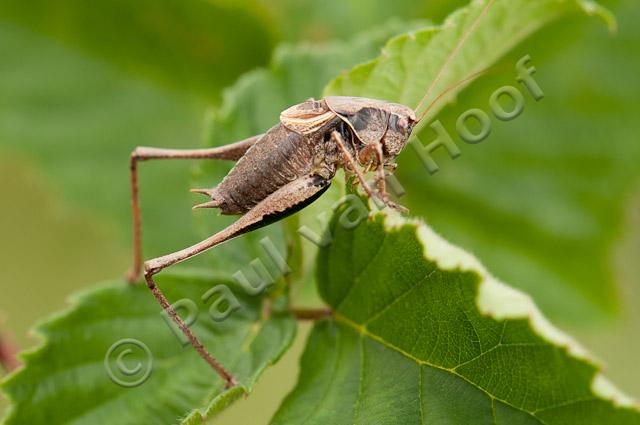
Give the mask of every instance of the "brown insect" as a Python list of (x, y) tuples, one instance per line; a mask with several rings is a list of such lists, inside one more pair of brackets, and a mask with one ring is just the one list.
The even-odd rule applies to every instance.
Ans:
[[(188, 259), (230, 239), (283, 218), (309, 205), (326, 191), (339, 168), (344, 168), (348, 175), (355, 175), (366, 194), (371, 198), (377, 198), (391, 208), (407, 211), (391, 200), (385, 189), (385, 170), (393, 171), (396, 166), (394, 160), (407, 143), (413, 129), (437, 101), (452, 89), (470, 81), (482, 73), (476, 73), (446, 90), (436, 98), (417, 120), (415, 111), (405, 105), (367, 98), (349, 97), (326, 97), (320, 100), (311, 99), (287, 109), (280, 114), (280, 122), (265, 133), (228, 145), (207, 149), (180, 150), (139, 147), (132, 152), (130, 160), (134, 238), (133, 242), (134, 260), (127, 279), (132, 283), (138, 280), (144, 268), (144, 277), (154, 296), (200, 354), (223, 379), (226, 389), (236, 384), (234, 377), (216, 361), (176, 313), (162, 292), (155, 284), (153, 276), (165, 268)], [(206, 195), (210, 200), (193, 208), (219, 208), (222, 214), (242, 215), (236, 222), (205, 240), (177, 252), (142, 262), (141, 237), (141, 222), (138, 191), (137, 162), (153, 159), (216, 159), (238, 161), (219, 185), (210, 189), (193, 189), (194, 192)], [(491, 0), (448, 59), (423, 98), (427, 98), (449, 62), (491, 4)], [(375, 170), (375, 189), (369, 186), (363, 174)]]
[[(377, 197), (392, 208), (404, 209), (391, 201), (385, 189), (385, 169), (395, 168), (394, 160), (405, 145), (417, 120), (413, 110), (403, 105), (370, 99), (349, 97), (328, 97), (318, 101), (311, 99), (283, 111), (280, 116), (280, 123), (270, 129), (267, 133), (218, 148), (190, 150), (177, 150), (140, 147), (133, 151), (130, 164), (133, 199), (134, 233), (134, 264), (128, 279), (134, 283), (142, 273), (141, 226), (137, 179), (137, 162), (152, 159), (221, 159), (238, 161), (219, 185), (211, 189), (195, 189), (191, 191), (207, 195), (210, 200), (193, 208), (219, 208), (222, 214), (243, 215), (236, 222), (206, 240), (183, 250), (144, 262), (144, 276), (150, 289), (162, 306), (183, 331), (200, 354), (224, 379), (227, 387), (235, 384), (234, 378), (209, 354), (197, 338), (179, 318), (153, 280), (153, 276), (164, 268), (185, 260), (230, 239), (283, 218), (307, 206), (327, 190), (339, 167), (355, 174), (368, 196)], [(369, 186), (359, 166), (365, 170), (375, 169), (377, 192)]]

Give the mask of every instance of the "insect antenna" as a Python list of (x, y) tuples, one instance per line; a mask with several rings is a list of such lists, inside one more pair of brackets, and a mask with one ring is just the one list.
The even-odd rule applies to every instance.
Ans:
[[(495, 0), (489, 0), (480, 13), (475, 19), (471, 25), (463, 35), (458, 43), (446, 59), (436, 76), (427, 89), (425, 94), (414, 109), (417, 112), (421, 107), (424, 102), (430, 95), (444, 74), (452, 60), (455, 58), (470, 36), (475, 30), (491, 7)], [(436, 101), (442, 97), (442, 94), (433, 101), (427, 109), (430, 109)], [(447, 92), (451, 91), (454, 88), (450, 88), (444, 91)], [(459, 86), (460, 82), (453, 86), (455, 87)], [(423, 118), (425, 114), (421, 114), (421, 119)]]
[(489, 73), (496, 70), (497, 67), (491, 67), (478, 72), (474, 73), (452, 85), (447, 88), (442, 92), (430, 103), (422, 114), (421, 113), (417, 121), (417, 122), (421, 122), (424, 117), (437, 105), (438, 101), (457, 88), (466, 84), (481, 76)]

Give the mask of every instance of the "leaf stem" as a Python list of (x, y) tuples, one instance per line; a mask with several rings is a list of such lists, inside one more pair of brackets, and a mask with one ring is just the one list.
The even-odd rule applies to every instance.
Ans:
[(331, 316), (334, 312), (329, 308), (291, 308), (290, 311), (295, 317), (298, 320), (320, 320)]

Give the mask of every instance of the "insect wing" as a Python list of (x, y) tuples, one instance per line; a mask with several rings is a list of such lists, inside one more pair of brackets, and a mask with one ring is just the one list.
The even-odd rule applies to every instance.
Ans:
[(314, 133), (331, 121), (336, 117), (335, 113), (329, 109), (324, 101), (316, 101), (312, 99), (291, 107), (287, 109), (280, 114), (280, 122), (289, 129), (303, 135)]

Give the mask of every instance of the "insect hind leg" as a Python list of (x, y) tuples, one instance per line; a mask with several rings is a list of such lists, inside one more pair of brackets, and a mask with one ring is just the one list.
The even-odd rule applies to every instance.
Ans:
[(238, 142), (214, 148), (202, 149), (168, 149), (149, 147), (137, 147), (130, 155), (130, 176), (133, 229), (133, 257), (132, 266), (125, 276), (128, 282), (133, 283), (139, 280), (142, 272), (142, 232), (141, 213), (139, 197), (138, 170), (138, 162), (143, 161), (165, 159), (206, 159), (237, 160), (243, 156), (245, 152), (261, 139), (265, 135), (261, 134)]
[(224, 381), (224, 388), (227, 389), (237, 385), (237, 382), (233, 375), (224, 368), (206, 349), (200, 341), (179, 316), (169, 302), (166, 297), (153, 280), (153, 274), (149, 273), (145, 270), (145, 279), (149, 288), (156, 299), (161, 305), (171, 319), (176, 323), (178, 327), (187, 337), (198, 353), (221, 377)]
[(213, 357), (177, 314), (165, 296), (155, 282), (153, 276), (165, 268), (193, 257), (228, 240), (259, 227), (280, 219), (287, 215), (296, 211), (318, 198), (329, 186), (330, 181), (316, 175), (312, 175), (294, 180), (270, 195), (229, 226), (210, 237), (196, 244), (171, 254), (149, 260), (144, 263), (144, 275), (147, 285), (163, 308), (186, 336), (202, 358), (220, 375), (225, 382), (225, 388), (233, 387), (237, 383), (233, 376)]

